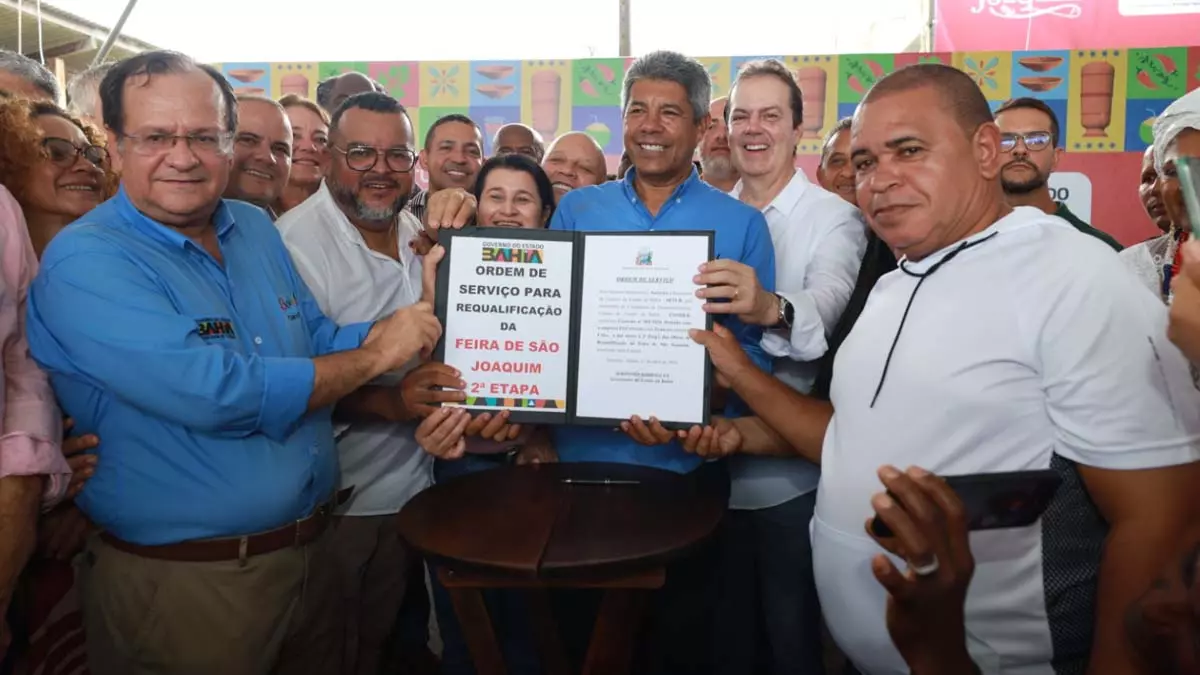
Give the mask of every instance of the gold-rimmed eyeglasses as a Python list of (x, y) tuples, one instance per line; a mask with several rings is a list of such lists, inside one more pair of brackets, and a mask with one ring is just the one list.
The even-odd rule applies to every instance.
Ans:
[(172, 150), (177, 142), (183, 140), (192, 152), (201, 154), (214, 155), (228, 154), (232, 148), (232, 137), (229, 133), (213, 132), (199, 132), (183, 135), (159, 133), (155, 132), (142, 135), (123, 134), (122, 139), (129, 141), (134, 152), (138, 154), (149, 156), (163, 154)]

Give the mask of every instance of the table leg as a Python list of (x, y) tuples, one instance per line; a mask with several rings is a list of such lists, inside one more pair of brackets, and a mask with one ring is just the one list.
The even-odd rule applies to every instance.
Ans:
[(639, 633), (649, 594), (647, 590), (610, 588), (605, 593), (592, 635), (582, 675), (625, 675), (629, 673), (633, 654), (635, 637)]
[(535, 588), (529, 590), (526, 594), (534, 636), (537, 644), (545, 675), (570, 675), (571, 669), (558, 629), (550, 599), (550, 591), (545, 588)]
[(447, 589), (478, 675), (507, 675), (505, 664), (480, 590), (476, 588), (451, 587)]

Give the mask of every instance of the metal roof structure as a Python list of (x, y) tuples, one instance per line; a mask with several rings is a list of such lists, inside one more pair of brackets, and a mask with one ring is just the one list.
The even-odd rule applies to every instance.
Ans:
[[(87, 68), (109, 34), (109, 28), (56, 8), (43, 1), (40, 8), (42, 22), (41, 31), (41, 49), (39, 54), (38, 23), (38, 9), (36, 0), (0, 0), (0, 48), (16, 51), (18, 47), (18, 33), (21, 32), (20, 51), (36, 60), (58, 58), (65, 63), (67, 76)], [(123, 35), (118, 35), (104, 61), (115, 61), (141, 52), (158, 49), (155, 45)]]

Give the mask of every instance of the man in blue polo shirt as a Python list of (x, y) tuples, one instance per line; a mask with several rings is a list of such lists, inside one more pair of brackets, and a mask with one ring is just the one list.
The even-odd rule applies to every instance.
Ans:
[[(709, 112), (711, 84), (706, 68), (697, 61), (674, 52), (660, 51), (641, 56), (626, 72), (623, 91), (624, 145), (633, 165), (622, 180), (573, 190), (562, 197), (549, 229), (584, 231), (630, 231), (713, 230), (716, 258), (741, 262), (754, 270), (762, 290), (774, 292), (775, 266), (773, 245), (763, 214), (701, 181), (691, 161), (698, 142), (712, 122)], [(591, 427), (555, 427), (555, 447), (562, 461), (600, 461), (648, 465), (686, 473), (698, 468), (702, 459), (683, 450), (671, 432), (637, 419), (622, 423), (624, 433)], [(770, 370), (769, 359), (761, 347), (762, 327), (745, 324), (734, 315), (722, 320), (754, 361), (765, 370)], [(731, 402), (729, 413), (737, 417), (739, 405)]]
[[(730, 281), (704, 291), (705, 298), (756, 298), (759, 289), (773, 293), (776, 269), (772, 242), (763, 214), (701, 181), (692, 161), (697, 144), (712, 122), (708, 111), (712, 85), (705, 66), (679, 53), (660, 51), (641, 56), (628, 70), (623, 87), (624, 145), (633, 165), (622, 180), (573, 190), (562, 197), (549, 228), (579, 231), (637, 231), (712, 230), (715, 234), (715, 257), (742, 263), (755, 271), (757, 279), (744, 289)], [(716, 565), (709, 547), (669, 567), (665, 589), (656, 598), (642, 663), (635, 670), (665, 674), (707, 672), (707, 650), (699, 647), (707, 642), (713, 626), (712, 597)], [(695, 479), (712, 489), (729, 490), (729, 477), (722, 461), (701, 466), (703, 459), (684, 451), (671, 431), (636, 418), (622, 423), (620, 431), (597, 428), (560, 426), (553, 429), (554, 443), (561, 461), (597, 461), (647, 465), (695, 475)], [(770, 361), (761, 346), (762, 328), (747, 324), (731, 313), (718, 316), (758, 366), (769, 372)], [(742, 404), (732, 400), (725, 413), (740, 416)]]
[(330, 409), (338, 399), (432, 346), (441, 332), (428, 304), (412, 306), (377, 322), (338, 327), (320, 312), (265, 211), (248, 204), (220, 199), (228, 180), (237, 107), (230, 86), (218, 72), (173, 52), (150, 52), (118, 63), (103, 80), (101, 94), (111, 153), (123, 176), (119, 194), (61, 233), (47, 250), (29, 295), (28, 332), (33, 357), (49, 372), (56, 393), (81, 432), (100, 435), (100, 462), (77, 503), (105, 532), (89, 542), (81, 584), (90, 669), (95, 675), (186, 674), (260, 675), (269, 672), (336, 672), (317, 665), (320, 644), (291, 645), (286, 641), (304, 612), (324, 609), (306, 582), (307, 566), (324, 528), (337, 477)]

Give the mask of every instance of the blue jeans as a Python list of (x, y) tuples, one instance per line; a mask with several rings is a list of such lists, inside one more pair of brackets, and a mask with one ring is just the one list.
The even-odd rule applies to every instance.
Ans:
[[(542, 669), (524, 596), (520, 591), (501, 589), (483, 590), (483, 598), (510, 675), (541, 675)], [(430, 572), (434, 605), (443, 646), (441, 669), (442, 675), (475, 675), (475, 669), (448, 592), (440, 583), (431, 562)], [(441, 483), (462, 476), (503, 466), (507, 462), (502, 455), (467, 455), (457, 460), (434, 460), (434, 482)]]
[(714, 641), (715, 675), (824, 675), (820, 606), (814, 583), (809, 525), (815, 506), (816, 490), (773, 507), (757, 510), (729, 510), (722, 525), (720, 540), (722, 573), (718, 591), (717, 632), (723, 639)]

